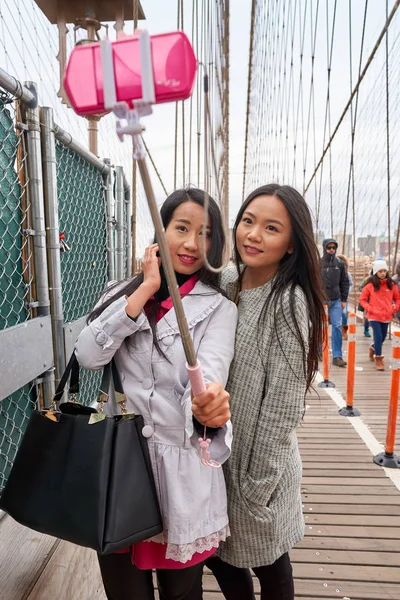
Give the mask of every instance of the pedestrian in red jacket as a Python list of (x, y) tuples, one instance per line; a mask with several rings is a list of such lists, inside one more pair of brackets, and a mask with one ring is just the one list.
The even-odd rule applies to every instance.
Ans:
[(373, 331), (374, 341), (369, 350), (369, 356), (372, 361), (375, 359), (377, 371), (383, 371), (384, 367), (382, 351), (382, 346), (387, 334), (389, 324), (393, 317), (400, 307), (400, 295), (398, 287), (389, 275), (387, 263), (383, 259), (378, 259), (373, 263), (372, 268), (373, 275), (369, 279), (362, 291), (360, 297), (360, 303), (366, 312)]

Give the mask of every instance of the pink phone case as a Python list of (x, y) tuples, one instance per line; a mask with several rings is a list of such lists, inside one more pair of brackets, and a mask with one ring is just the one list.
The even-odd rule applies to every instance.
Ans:
[[(151, 36), (151, 44), (156, 104), (181, 100), (190, 97), (194, 86), (197, 68), (197, 61), (192, 47), (186, 35), (182, 31)], [(89, 115), (110, 112), (104, 109), (104, 91), (100, 47), (99, 42), (75, 47), (70, 56), (64, 79), (64, 86), (74, 110), (78, 115)], [(138, 37), (133, 36), (120, 39), (112, 43), (116, 93), (117, 101), (126, 101), (130, 108), (134, 107), (134, 101), (142, 98), (141, 68)]]

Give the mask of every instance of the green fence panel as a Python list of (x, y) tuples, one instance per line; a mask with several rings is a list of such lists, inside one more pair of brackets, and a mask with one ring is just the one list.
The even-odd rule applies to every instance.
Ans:
[[(25, 193), (25, 162), (26, 156), (22, 137), (15, 129), (16, 116), (14, 103), (4, 94), (0, 94), (0, 331), (26, 321), (31, 316), (29, 307), (32, 278), (31, 244), (23, 229), (29, 229), (29, 203)], [(28, 385), (0, 401), (0, 495), (5, 485), (34, 404), (33, 387)]]
[(24, 433), (35, 402), (35, 389), (33, 385), (27, 385), (12, 394), (0, 402), (0, 496), (4, 488), (16, 455), (21, 440)]
[(0, 99), (0, 330), (25, 321), (29, 316), (25, 302), (29, 283), (24, 281), (24, 275), (27, 271), (23, 262), (22, 253), (26, 240), (23, 236), (22, 225), (24, 216), (21, 205), (22, 190), (19, 181), (19, 175), (17, 171), (17, 152), (19, 140), (14, 128), (14, 110)]
[[(89, 313), (98, 299), (107, 282), (107, 253), (106, 217), (103, 178), (98, 170), (72, 150), (57, 141), (56, 146), (57, 172), (57, 183), (59, 210), (59, 226), (69, 250), (61, 253), (62, 298), (65, 322), (75, 321)], [(91, 403), (96, 397), (100, 382), (100, 373), (81, 370), (81, 392), (78, 400), (83, 403)]]

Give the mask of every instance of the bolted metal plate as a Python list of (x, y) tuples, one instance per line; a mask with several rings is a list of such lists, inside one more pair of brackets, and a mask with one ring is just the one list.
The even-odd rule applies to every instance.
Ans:
[(51, 321), (50, 316), (35, 318), (26, 322), (0, 331), (0, 401), (36, 378), (44, 372), (53, 367), (53, 351)]
[(65, 353), (66, 361), (68, 361), (74, 349), (75, 342), (78, 336), (85, 326), (86, 322), (87, 315), (86, 315), (76, 320), (70, 322), (63, 326), (64, 337)]

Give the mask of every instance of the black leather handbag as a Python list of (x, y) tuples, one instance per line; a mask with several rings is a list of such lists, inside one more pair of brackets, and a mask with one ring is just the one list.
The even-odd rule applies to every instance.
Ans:
[[(125, 400), (119, 375), (114, 362), (104, 368), (99, 398), (99, 410), (73, 402), (60, 403), (58, 411), (56, 405), (62, 397), (68, 378), (71, 372), (70, 394), (74, 395), (79, 389), (79, 365), (74, 354), (70, 360), (54, 397), (54, 406), (49, 410), (37, 410), (32, 413), (7, 483), (0, 500), (0, 508), (20, 523), (37, 531), (93, 549), (102, 554), (112, 553), (162, 532), (162, 524), (147, 442), (142, 433), (144, 422), (141, 415), (126, 414)], [(101, 412), (103, 403), (108, 397), (111, 379), (113, 379), (117, 402), (121, 408), (121, 415), (110, 417)]]

